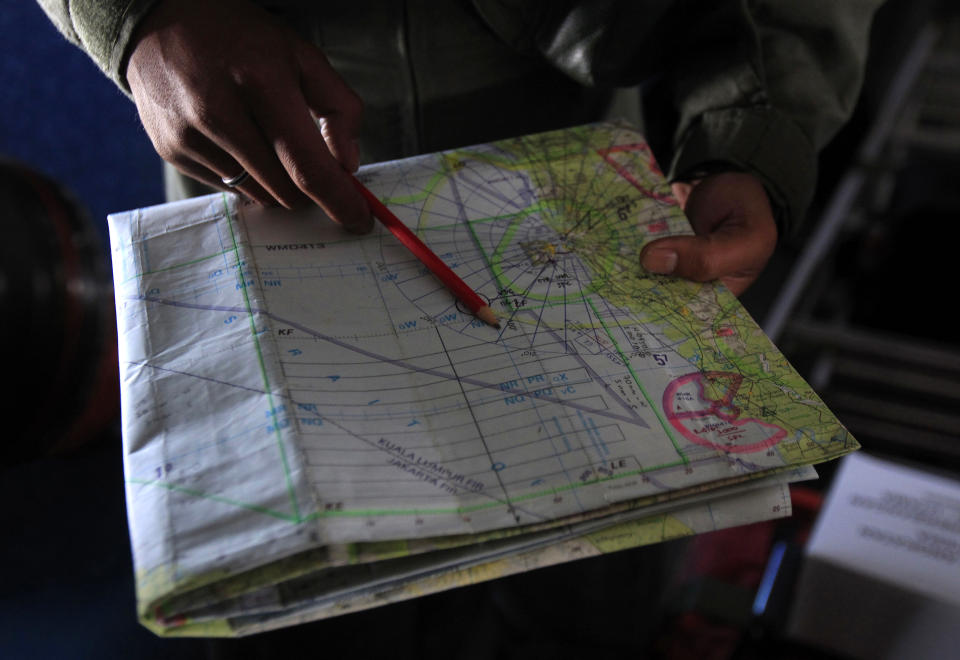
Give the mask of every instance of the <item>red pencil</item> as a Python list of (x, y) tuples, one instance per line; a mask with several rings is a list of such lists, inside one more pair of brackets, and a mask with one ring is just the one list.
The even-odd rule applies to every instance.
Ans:
[(440, 279), (443, 284), (477, 317), (498, 330), (500, 326), (496, 316), (485, 300), (469, 287), (368, 189), (361, 182), (351, 175), (353, 183), (366, 200), (374, 216), (405, 246)]

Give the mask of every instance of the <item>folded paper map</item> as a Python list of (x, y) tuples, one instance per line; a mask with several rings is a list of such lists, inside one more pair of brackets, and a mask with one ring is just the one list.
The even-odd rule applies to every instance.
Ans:
[(317, 208), (293, 212), (264, 208), (221, 194), (112, 215), (109, 220), (119, 329), (127, 500), (141, 621), (160, 634), (240, 635), (330, 616), (581, 557), (790, 514), (788, 482), (813, 476), (811, 465), (853, 451), (858, 445), (724, 287), (649, 274), (640, 267), (637, 255), (649, 239), (691, 231), (640, 134), (623, 124), (596, 124), (364, 167), (358, 177), (499, 315), (499, 331), (472, 317), (425, 267), (380, 226), (364, 237), (346, 234)]

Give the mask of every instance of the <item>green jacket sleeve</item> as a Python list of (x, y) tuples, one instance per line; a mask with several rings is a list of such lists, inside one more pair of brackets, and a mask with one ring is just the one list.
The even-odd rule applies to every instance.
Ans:
[(742, 169), (762, 179), (777, 209), (782, 235), (801, 221), (811, 198), (816, 178), (816, 155), (849, 117), (859, 94), (872, 15), (882, 0), (594, 0), (472, 0), (495, 32), (519, 50), (541, 54), (571, 77), (586, 85), (640, 85), (643, 97), (645, 133), (668, 176), (676, 181), (718, 169)]
[(72, 43), (78, 46), (90, 56), (101, 70), (109, 76), (120, 88), (129, 93), (129, 89), (123, 74), (131, 38), (136, 26), (158, 0), (38, 0), (40, 5), (63, 35)]
[(781, 234), (792, 232), (804, 218), (816, 184), (817, 155), (851, 115), (861, 87), (872, 15), (880, 2), (875, 0), (805, 0), (796, 3), (779, 0), (719, 3), (682, 38), (683, 51), (671, 62), (667, 75), (646, 90), (645, 107), (652, 131), (669, 137), (667, 175), (674, 179), (693, 178), (701, 171), (725, 163), (752, 173), (762, 179), (778, 211)]
[[(804, 217), (815, 187), (817, 154), (849, 117), (859, 94), (872, 15), (882, 0), (594, 0), (472, 0), (492, 30), (519, 51), (541, 55), (578, 82), (588, 85), (641, 85), (644, 101), (645, 132), (670, 179), (688, 179), (717, 168), (734, 168), (751, 172), (763, 181), (777, 210), (782, 235), (792, 230)], [(130, 92), (123, 74), (134, 28), (158, 0), (38, 0), (64, 35), (84, 50), (123, 90)]]

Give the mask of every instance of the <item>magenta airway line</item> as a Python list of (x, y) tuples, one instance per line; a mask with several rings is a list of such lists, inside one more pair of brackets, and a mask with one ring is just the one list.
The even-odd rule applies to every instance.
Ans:
[[(229, 312), (245, 314), (258, 313), (302, 331), (312, 336), (373, 359), (416, 372), (453, 380), (457, 380), (453, 374), (433, 369), (420, 367), (401, 360), (392, 359), (339, 340), (287, 319), (281, 318), (270, 312), (254, 308), (206, 305), (176, 301), (160, 298), (142, 296), (129, 299), (156, 303), (176, 307), (210, 311)], [(596, 409), (573, 402), (542, 395), (538, 395), (535, 399), (553, 402), (562, 406), (584, 411), (594, 415), (648, 428), (640, 418), (620, 415), (601, 409)], [(463, 376), (460, 381), (490, 390), (501, 391), (497, 385)], [(508, 390), (512, 394), (523, 394), (533, 397), (531, 392), (523, 390)]]

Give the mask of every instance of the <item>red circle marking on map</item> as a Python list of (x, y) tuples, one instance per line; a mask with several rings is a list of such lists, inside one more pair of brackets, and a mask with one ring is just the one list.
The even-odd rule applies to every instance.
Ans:
[[(733, 400), (743, 380), (741, 374), (711, 371), (703, 373), (697, 372), (681, 376), (670, 383), (663, 393), (663, 407), (670, 424), (687, 439), (696, 444), (723, 452), (734, 453), (751, 453), (769, 448), (780, 442), (787, 434), (786, 430), (774, 425), (755, 418), (740, 418), (741, 410), (733, 405)], [(734, 444), (745, 437), (745, 427), (755, 425), (774, 431), (770, 435), (759, 441), (742, 444)], [(715, 383), (722, 380), (728, 381), (723, 397), (719, 399), (708, 397), (704, 381)], [(678, 395), (683, 387), (695, 382), (696, 388), (696, 398), (685, 399)], [(702, 409), (695, 409), (693, 403), (706, 404)], [(676, 409), (680, 403), (687, 403), (684, 409)], [(708, 438), (721, 438), (721, 443)]]

